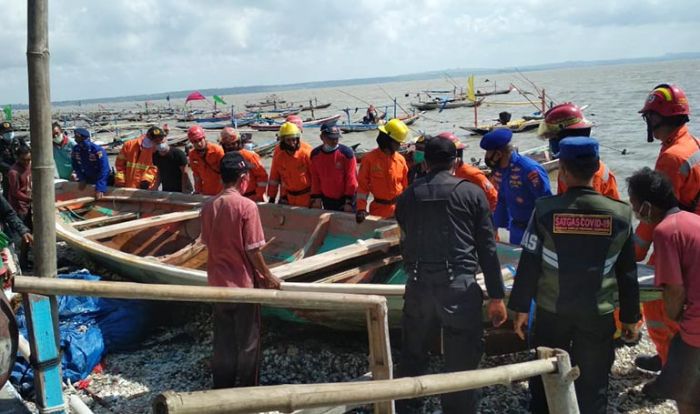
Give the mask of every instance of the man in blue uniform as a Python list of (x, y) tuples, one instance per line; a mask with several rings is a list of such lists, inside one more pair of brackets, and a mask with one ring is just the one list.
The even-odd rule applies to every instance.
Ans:
[(493, 171), (492, 180), (498, 191), (498, 202), (494, 215), (494, 227), (499, 228), (507, 228), (510, 233), (510, 243), (519, 245), (535, 205), (535, 200), (541, 197), (552, 195), (548, 174), (540, 164), (525, 156), (520, 155), (511, 145), (512, 133), (509, 129), (502, 128), (494, 130), (483, 137), (480, 143), (481, 148), (486, 150), (485, 159), (486, 164)]
[[(401, 248), (405, 269), (408, 275), (402, 319), (402, 345), (398, 376), (403, 377), (424, 375), (428, 367), (428, 343), (439, 327), (443, 327), (446, 372), (478, 369), (483, 352), (483, 332), (482, 315), (483, 293), (476, 281), (477, 268), (482, 271), (490, 300), (487, 311), (489, 319), (498, 327), (508, 317), (503, 303), (504, 289), (491, 221), (489, 204), (481, 188), (465, 180), (453, 176), (457, 150), (453, 141), (445, 139), (431, 139), (425, 146), (425, 158), (429, 174), (418, 179), (397, 198), (396, 217), (402, 233)], [(445, 414), (477, 413), (478, 395), (472, 390), (442, 395), (442, 409)], [(402, 400), (397, 402), (397, 413), (422, 413), (422, 400)]]
[[(514, 326), (516, 334), (524, 339), (532, 300), (536, 299), (534, 345), (562, 349), (570, 353), (573, 365), (580, 367), (580, 377), (574, 382), (580, 413), (606, 414), (607, 410), (608, 377), (614, 360), (614, 346), (613, 335), (615, 328), (613, 313), (618, 299), (623, 339), (630, 342), (636, 339), (639, 316), (639, 290), (632, 238), (632, 211), (629, 205), (596, 192), (593, 187), (593, 177), (600, 167), (597, 141), (589, 137), (570, 137), (560, 141), (560, 176), (569, 188), (565, 193), (552, 197), (543, 197), (536, 201), (532, 217), (522, 241), (522, 251), (508, 307), (516, 312)], [(541, 378), (535, 377), (530, 379), (531, 411), (535, 413), (547, 413), (548, 409)]]
[(86, 184), (95, 185), (95, 198), (98, 199), (102, 197), (107, 188), (107, 180), (110, 172), (110, 168), (107, 154), (104, 148), (92, 142), (90, 133), (87, 129), (81, 128), (76, 128), (74, 134), (77, 145), (73, 148), (72, 157), (72, 161), (73, 169), (83, 189)]

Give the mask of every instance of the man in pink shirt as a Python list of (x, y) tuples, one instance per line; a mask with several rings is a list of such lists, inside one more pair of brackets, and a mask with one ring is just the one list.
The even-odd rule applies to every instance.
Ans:
[[(240, 288), (279, 288), (280, 282), (270, 271), (262, 255), (262, 248), (266, 243), (257, 206), (254, 202), (241, 194), (240, 186), (251, 166), (237, 151), (231, 151), (223, 157), (220, 164), (220, 171), (225, 190), (206, 202), (201, 210), (201, 241), (208, 247), (207, 277), (209, 286)], [(214, 388), (226, 388), (257, 385), (260, 360), (260, 304), (223, 303), (214, 305), (214, 329), (212, 371)]]
[[(33, 230), (32, 219), (32, 186), (31, 163), (31, 155), (30, 148), (26, 146), (20, 146), (17, 152), (17, 160), (8, 173), (9, 192), (6, 196), (10, 204), (24, 224), (28, 227), (30, 231)], [(24, 240), (15, 242), (20, 244), (19, 260), (20, 268), (27, 271), (29, 267), (29, 244)]]
[(654, 225), (653, 242), (655, 253), (655, 284), (663, 289), (663, 297), (665, 308), (669, 318), (679, 323), (680, 329), (671, 342), (667, 361), (657, 379), (645, 385), (642, 392), (653, 398), (663, 398), (676, 400), (680, 414), (700, 412), (700, 216), (679, 209), (672, 184), (665, 175), (644, 167), (627, 180), (630, 198), (635, 214), (641, 222)]

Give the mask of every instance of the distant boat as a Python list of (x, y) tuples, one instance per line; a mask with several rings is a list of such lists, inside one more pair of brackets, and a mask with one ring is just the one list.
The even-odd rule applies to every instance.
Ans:
[(478, 90), (474, 93), (476, 97), (481, 97), (495, 95), (507, 94), (516, 88), (512, 85), (510, 85), (509, 88), (490, 91), (484, 91)]
[[(306, 128), (320, 127), (321, 125), (328, 124), (334, 124), (341, 117), (340, 113), (332, 116), (322, 118), (314, 119), (303, 121), (303, 127)], [(275, 132), (279, 130), (279, 129), (283, 122), (273, 122), (267, 123), (259, 123), (251, 124), (250, 127), (258, 131), (271, 131)]]
[[(349, 123), (351, 124), (346, 123), (342, 124), (338, 124), (339, 128), (345, 133), (369, 131), (377, 129), (381, 124)], [(410, 125), (416, 122), (421, 116), (424, 113), (422, 112), (415, 114), (411, 115), (407, 115), (397, 118), (403, 121), (406, 125)]]
[(461, 129), (465, 130), (478, 135), (483, 135), (496, 129), (506, 128), (511, 130), (512, 132), (517, 133), (529, 131), (538, 128), (541, 121), (540, 119), (528, 119), (522, 118), (510, 121), (505, 125), (501, 124), (485, 125), (481, 125), (476, 127), (460, 126)]
[(463, 107), (470, 107), (481, 106), (483, 99), (473, 101), (466, 99), (459, 98), (457, 99), (443, 99), (437, 98), (433, 101), (419, 102), (411, 102), (411, 106), (419, 110), (423, 111), (439, 109), (451, 109)]

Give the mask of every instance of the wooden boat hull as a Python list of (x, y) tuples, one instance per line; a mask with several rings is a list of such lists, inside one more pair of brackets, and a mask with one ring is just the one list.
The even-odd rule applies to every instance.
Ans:
[(527, 132), (538, 128), (541, 120), (533, 119), (528, 120), (524, 119), (520, 119), (509, 122), (506, 126), (500, 125), (484, 125), (476, 127), (472, 127), (464, 126), (459, 128), (463, 129), (477, 135), (483, 135), (499, 128), (507, 128), (516, 133)]
[(424, 111), (440, 109), (451, 109), (465, 107), (470, 107), (481, 106), (482, 100), (471, 101), (464, 99), (454, 100), (446, 102), (441, 101), (419, 102), (412, 102), (411, 106), (419, 110)]
[[(346, 124), (338, 124), (338, 126), (344, 133), (361, 132), (376, 130), (380, 124), (374, 124), (354, 123), (350, 124), (344, 123)], [(424, 111), (420, 113), (408, 116), (399, 117), (406, 125), (410, 125), (416, 122), (420, 118)]]
[[(304, 128), (310, 128), (319, 127), (325, 124), (334, 124), (341, 116), (340, 114), (336, 114), (336, 115), (323, 118), (316, 119), (305, 121), (303, 123)], [(281, 122), (277, 122), (273, 123), (261, 123), (251, 124), (250, 127), (258, 131), (269, 131), (274, 132), (278, 131), (282, 124)]]

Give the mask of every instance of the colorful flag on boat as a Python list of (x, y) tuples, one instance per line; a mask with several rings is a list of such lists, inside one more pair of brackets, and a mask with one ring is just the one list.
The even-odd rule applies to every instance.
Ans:
[(3, 108), (4, 116), (6, 121), (12, 121), (12, 109), (11, 105), (7, 105)]
[(223, 105), (227, 105), (227, 104), (222, 97), (218, 96), (219, 95), (214, 95), (213, 98), (214, 102)]
[(190, 102), (188, 101), (202, 100), (206, 100), (205, 96), (200, 93), (199, 91), (196, 91), (189, 94), (186, 99), (186, 103)]
[(474, 75), (470, 75), (468, 78), (467, 90), (467, 94), (468, 100), (473, 101), (477, 100), (476, 99), (474, 87)]

